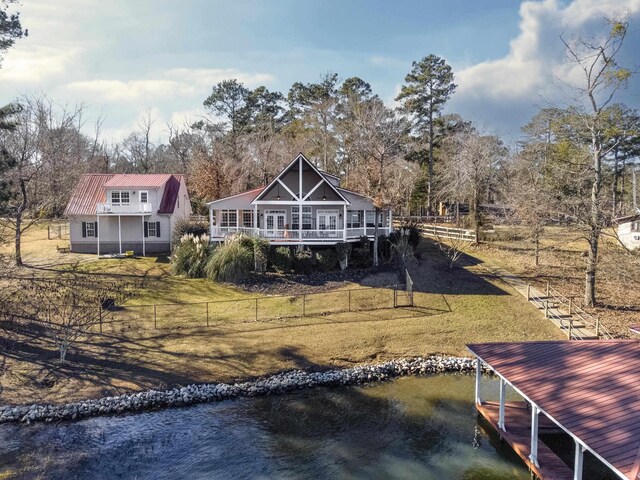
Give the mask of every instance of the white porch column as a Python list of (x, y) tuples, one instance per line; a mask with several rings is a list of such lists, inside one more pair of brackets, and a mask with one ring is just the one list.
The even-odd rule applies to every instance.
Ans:
[(97, 215), (96, 220), (96, 231), (97, 251), (97, 255), (99, 258), (100, 254), (100, 250), (99, 237), (100, 233), (99, 222), (99, 215)]
[(539, 409), (536, 404), (531, 404), (531, 452), (529, 458), (533, 464), (537, 467), (539, 467), (537, 458), (538, 448), (538, 429), (539, 413)]
[(504, 431), (506, 431), (505, 424), (505, 407), (506, 387), (506, 383), (504, 379), (500, 378), (500, 395), (499, 416), (498, 427)]
[(144, 215), (141, 216), (142, 235), (142, 251), (143, 257), (146, 256), (146, 255), (145, 236), (144, 235)]
[(343, 239), (346, 243), (347, 239), (347, 207), (346, 202), (343, 206)]
[(255, 204), (254, 207), (254, 217), (253, 221), (254, 233), (255, 236), (259, 236), (258, 227), (258, 215), (257, 204)]
[(240, 220), (241, 213), (239, 213), (243, 211), (239, 210), (236, 210), (236, 231), (239, 231), (241, 223), (241, 218)]
[(476, 405), (481, 403), (480, 390), (481, 381), (482, 367), (482, 361), (478, 357), (476, 360), (476, 368), (475, 391), (475, 401)]
[(393, 218), (392, 211), (393, 210), (389, 209), (388, 214), (389, 227), (388, 234), (390, 234), (394, 231), (393, 228)]
[(119, 254), (122, 255), (122, 248), (121, 229), (121, 217), (122, 216), (118, 215), (118, 229), (119, 247)]
[(574, 480), (582, 480), (583, 476), (583, 467), (584, 449), (579, 442), (575, 441), (575, 445), (576, 447), (575, 451), (574, 474)]
[(209, 213), (210, 231), (210, 239), (214, 237), (214, 236), (213, 227), (214, 229), (213, 220), (213, 210), (210, 206), (209, 209)]

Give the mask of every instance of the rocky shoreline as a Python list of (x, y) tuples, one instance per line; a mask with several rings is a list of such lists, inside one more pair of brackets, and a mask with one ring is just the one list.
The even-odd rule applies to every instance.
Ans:
[(468, 373), (475, 371), (476, 361), (468, 358), (432, 356), (425, 358), (399, 359), (377, 364), (371, 364), (341, 369), (335, 369), (317, 372), (291, 371), (240, 383), (230, 384), (221, 383), (203, 384), (195, 384), (161, 391), (152, 390), (131, 394), (107, 397), (60, 405), (33, 405), (0, 407), (0, 423), (15, 422), (29, 423), (39, 421), (47, 422), (65, 420), (73, 420), (95, 416), (118, 414), (205, 403), (235, 398), (279, 394), (319, 386), (339, 386), (360, 385), (384, 381), (402, 376), (432, 374), (449, 372)]

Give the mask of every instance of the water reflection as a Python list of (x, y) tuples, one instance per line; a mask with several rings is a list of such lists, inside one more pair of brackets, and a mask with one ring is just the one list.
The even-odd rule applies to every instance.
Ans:
[[(151, 479), (200, 478), (339, 478), (350, 479), (403, 478), (480, 480), (485, 479), (530, 479), (529, 473), (514, 455), (477, 425), (477, 416), (472, 403), (474, 384), (473, 376), (440, 375), (431, 377), (404, 378), (388, 383), (365, 388), (317, 389), (288, 395), (230, 401), (193, 407), (117, 417), (95, 418), (73, 423), (62, 423), (56, 426), (39, 424), (30, 427), (7, 425), (0, 427), (0, 478), (105, 478), (147, 478)], [(485, 379), (483, 391), (496, 390), (494, 382)]]

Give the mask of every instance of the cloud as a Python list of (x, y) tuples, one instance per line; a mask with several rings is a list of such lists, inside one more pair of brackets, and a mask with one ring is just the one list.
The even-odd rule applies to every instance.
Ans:
[(78, 49), (68, 49), (64, 50), (52, 47), (40, 45), (33, 45), (26, 47), (22, 45), (18, 45), (15, 52), (11, 52), (4, 61), (0, 74), (0, 80), (4, 82), (13, 82), (17, 84), (33, 84), (54, 77), (58, 77), (64, 75), (69, 64), (73, 62), (78, 52)]
[[(568, 4), (553, 0), (523, 2), (520, 8), (520, 34), (510, 42), (509, 52), (502, 58), (482, 62), (459, 70), (456, 74), (458, 89), (451, 102), (452, 109), (469, 116), (474, 120), (491, 124), (508, 131), (514, 129), (514, 115), (525, 115), (515, 120), (524, 123), (532, 113), (535, 105), (559, 99), (566, 94), (557, 78), (573, 81), (582, 78), (576, 74), (574, 66), (568, 64), (560, 38), (560, 34), (583, 33), (602, 36), (605, 28), (604, 18), (613, 14), (629, 12), (633, 15), (640, 11), (640, 0), (575, 0)], [(633, 38), (626, 38), (626, 50), (630, 49), (634, 42)]]
[(273, 77), (268, 74), (253, 74), (241, 72), (233, 69), (197, 69), (179, 68), (165, 71), (155, 78), (148, 79), (116, 80), (99, 79), (71, 82), (65, 87), (76, 93), (90, 95), (92, 99), (105, 102), (144, 102), (156, 101), (168, 96), (181, 97), (205, 96), (211, 87), (222, 80), (234, 78), (242, 82), (249, 87), (273, 81)]

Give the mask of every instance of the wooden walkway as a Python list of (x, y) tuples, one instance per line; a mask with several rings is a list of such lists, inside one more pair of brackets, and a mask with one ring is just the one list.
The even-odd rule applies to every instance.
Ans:
[[(499, 402), (483, 402), (475, 407), (479, 412), (491, 425), (502, 439), (507, 442), (516, 453), (537, 477), (543, 480), (572, 480), (574, 476), (573, 470), (567, 465), (548, 447), (540, 439), (538, 443), (538, 462), (541, 466), (537, 467), (529, 460), (531, 440), (531, 413), (525, 402), (507, 402), (505, 406), (505, 426), (506, 432), (498, 428), (499, 408)], [(557, 433), (560, 429), (548, 419), (544, 414), (539, 414), (539, 433)]]
[(498, 277), (511, 286), (526, 298), (531, 303), (544, 313), (547, 318), (563, 331), (569, 339), (599, 339), (597, 333), (588, 327), (579, 316), (569, 314), (569, 312), (562, 308), (555, 302), (555, 298), (531, 286), (520, 278), (501, 268), (491, 264), (483, 263), (482, 267), (493, 275)]

